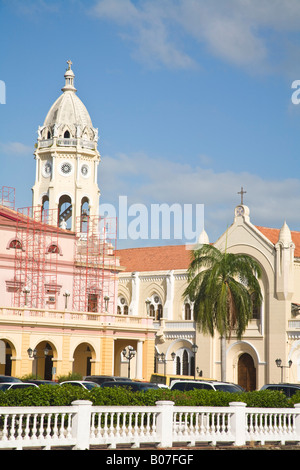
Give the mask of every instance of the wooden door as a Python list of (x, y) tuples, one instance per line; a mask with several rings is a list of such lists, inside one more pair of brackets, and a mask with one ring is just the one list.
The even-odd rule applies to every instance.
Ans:
[(256, 390), (256, 369), (252, 358), (249, 354), (245, 353), (239, 357), (238, 366), (238, 384), (242, 386), (246, 391)]

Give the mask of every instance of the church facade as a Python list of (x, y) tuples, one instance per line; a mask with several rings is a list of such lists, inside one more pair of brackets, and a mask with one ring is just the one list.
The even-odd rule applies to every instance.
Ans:
[[(256, 390), (266, 383), (276, 383), (284, 381), (295, 383), (300, 382), (300, 289), (300, 232), (291, 232), (285, 222), (280, 230), (255, 226), (250, 220), (250, 212), (248, 207), (242, 204), (235, 208), (233, 222), (227, 230), (214, 244), (218, 249), (238, 253), (248, 254), (258, 261), (262, 269), (261, 287), (263, 302), (260, 309), (254, 312), (242, 339), (238, 340), (234, 335), (226, 343), (226, 380), (239, 384), (247, 390)], [(187, 271), (190, 260), (190, 247), (182, 246), (164, 247), (124, 250), (120, 254), (121, 263), (128, 267), (119, 276), (119, 313), (124, 315), (121, 305), (126, 305), (126, 313), (132, 314), (136, 311), (150, 311), (156, 331), (156, 367), (159, 373), (194, 375), (196, 377), (205, 377), (221, 380), (220, 338), (217, 333), (213, 338), (200, 332), (193, 320), (193, 304), (182, 295), (187, 284)], [(207, 235), (204, 231), (199, 238), (199, 243), (209, 243)]]
[[(39, 131), (35, 150), (36, 172), (32, 193), (32, 207), (15, 211), (3, 197), (0, 207), (0, 293), (0, 374), (22, 377), (32, 373), (42, 378), (52, 379), (75, 371), (84, 376), (90, 374), (127, 375), (140, 380), (149, 380), (152, 372), (221, 380), (220, 338), (217, 333), (212, 337), (201, 333), (193, 319), (193, 303), (182, 295), (187, 285), (187, 271), (190, 263), (193, 246), (177, 245), (116, 250), (116, 221), (99, 215), (98, 171), (101, 167), (101, 158), (98, 148), (98, 129), (93, 126), (89, 113), (76, 93), (73, 71), (69, 60), (62, 93), (51, 107)], [(285, 221), (280, 229), (261, 227), (252, 224), (249, 208), (243, 202), (234, 209), (232, 224), (220, 238), (213, 243), (218, 249), (248, 254), (258, 261), (262, 269), (261, 288), (264, 299), (261, 308), (255, 312), (241, 341), (233, 335), (226, 343), (226, 380), (240, 384), (247, 390), (259, 389), (264, 383), (285, 381), (296, 383), (300, 381), (300, 232), (291, 232)], [(199, 236), (198, 244), (211, 243), (204, 230)], [(134, 348), (133, 359), (128, 359), (128, 347)]]

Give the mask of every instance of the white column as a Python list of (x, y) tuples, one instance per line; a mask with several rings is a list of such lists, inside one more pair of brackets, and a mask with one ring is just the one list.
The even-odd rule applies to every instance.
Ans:
[(136, 367), (136, 379), (141, 380), (143, 377), (143, 341), (139, 340), (137, 342)]
[(166, 301), (164, 305), (163, 313), (163, 317), (164, 319), (173, 320), (173, 308), (174, 288), (174, 273), (171, 269), (167, 275), (166, 280), (167, 289), (166, 296)]
[(133, 272), (132, 275), (132, 296), (130, 305), (129, 309), (129, 313), (132, 315), (137, 315), (139, 314), (138, 310), (139, 306), (139, 292), (140, 282), (139, 273), (137, 272)]

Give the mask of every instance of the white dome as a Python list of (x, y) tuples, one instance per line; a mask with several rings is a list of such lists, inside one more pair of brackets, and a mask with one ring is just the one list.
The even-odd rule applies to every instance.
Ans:
[(67, 132), (68, 138), (82, 138), (86, 140), (94, 141), (98, 141), (98, 130), (94, 128), (89, 114), (84, 104), (76, 94), (76, 89), (74, 86), (74, 73), (71, 69), (72, 61), (67, 61), (69, 66), (65, 73), (65, 84), (62, 89), (63, 93), (58, 98), (51, 107), (46, 117), (42, 128), (39, 128), (41, 137), (41, 139), (48, 139), (53, 137), (65, 138)]
[(69, 126), (80, 125), (82, 129), (86, 126), (93, 127), (91, 119), (87, 110), (85, 106), (75, 93), (74, 91), (64, 91), (62, 95), (57, 99), (50, 109), (48, 113), (44, 122), (44, 126), (49, 127), (55, 125), (65, 125)]

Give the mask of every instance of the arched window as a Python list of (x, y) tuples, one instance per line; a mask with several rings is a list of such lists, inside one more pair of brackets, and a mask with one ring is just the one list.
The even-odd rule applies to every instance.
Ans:
[(11, 241), (9, 245), (9, 248), (18, 249), (22, 249), (22, 245), (20, 241), (16, 239), (15, 239)]
[(48, 253), (52, 253), (57, 254), (59, 253), (59, 249), (57, 245), (53, 244), (51, 245), (50, 245), (48, 249)]
[[(252, 308), (252, 319), (260, 320), (261, 308), (253, 305)], [(255, 301), (254, 293), (252, 293), (251, 296), (252, 303), (253, 302)]]
[(181, 363), (180, 358), (178, 355), (176, 358), (176, 375), (181, 375)]
[(162, 302), (160, 298), (157, 294), (153, 294), (146, 302), (147, 306), (147, 313), (148, 315), (156, 320), (160, 320), (163, 316), (163, 309)]
[(67, 129), (64, 133), (64, 138), (70, 138), (70, 133)]
[(128, 315), (128, 304), (125, 298), (126, 297), (121, 296), (119, 298), (118, 296), (117, 309), (117, 314), (122, 315)]
[(185, 320), (191, 320), (191, 307), (189, 303), (185, 303)]
[(176, 374), (179, 375), (183, 375), (192, 376), (194, 375), (195, 365), (194, 355), (190, 349), (188, 348), (180, 348), (176, 353)]
[(188, 354), (186, 350), (184, 350), (182, 358), (182, 375), (189, 375), (189, 361)]

